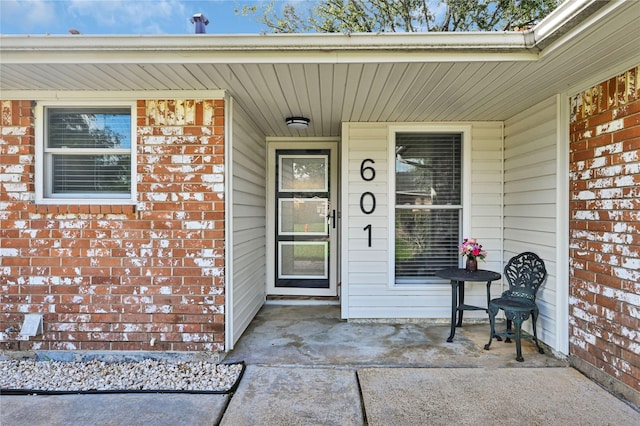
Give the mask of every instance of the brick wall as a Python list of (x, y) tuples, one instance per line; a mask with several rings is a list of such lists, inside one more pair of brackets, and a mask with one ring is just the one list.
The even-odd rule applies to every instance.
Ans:
[(570, 353), (616, 381), (640, 392), (640, 80), (639, 66), (587, 90), (571, 99), (570, 158)]
[[(8, 350), (99, 350), (222, 351), (224, 346), (224, 104), (222, 100), (152, 100), (137, 102), (137, 179), (138, 205), (39, 205), (34, 202), (34, 159), (35, 145), (32, 101), (0, 101), (2, 109), (0, 158), (0, 348)], [(27, 312), (44, 313), (44, 334), (24, 341), (10, 327), (18, 331)]]

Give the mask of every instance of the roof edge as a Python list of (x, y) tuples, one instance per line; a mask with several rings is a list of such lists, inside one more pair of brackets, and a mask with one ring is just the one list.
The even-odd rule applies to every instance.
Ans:
[(562, 4), (548, 15), (533, 29), (528, 32), (528, 42), (542, 50), (575, 28), (599, 10), (610, 4), (616, 2), (611, 0), (565, 0)]
[[(0, 58), (2, 62), (18, 64), (51, 61), (58, 63), (66, 61), (96, 61), (96, 55), (111, 62), (116, 56), (133, 54), (145, 63), (172, 60), (179, 56), (187, 61), (194, 60), (201, 54), (209, 56), (213, 53), (231, 54), (233, 62), (246, 60), (246, 54), (277, 54), (290, 60), (297, 55), (311, 54), (316, 56), (364, 53), (379, 58), (378, 54), (391, 52), (408, 54), (443, 53), (481, 55), (501, 53), (534, 60), (543, 49), (566, 35), (602, 8), (611, 4), (615, 7), (616, 0), (572, 0), (564, 2), (540, 22), (534, 29), (526, 31), (395, 33), (382, 33), (244, 34), (111, 35), (0, 35)], [(37, 58), (33, 58), (33, 53), (38, 53)]]
[(0, 35), (1, 43), (0, 50), (5, 52), (19, 50), (42, 51), (89, 50), (93, 52), (116, 51), (143, 51), (147, 50), (160, 51), (234, 51), (245, 50), (260, 51), (284, 51), (387, 50), (407, 49), (414, 50), (470, 49), (515, 50), (528, 49), (522, 32), (441, 32), (439, 33), (358, 33), (352, 34), (330, 33), (298, 34), (271, 34), (253, 35), (249, 34), (219, 35), (210, 34), (154, 35)]

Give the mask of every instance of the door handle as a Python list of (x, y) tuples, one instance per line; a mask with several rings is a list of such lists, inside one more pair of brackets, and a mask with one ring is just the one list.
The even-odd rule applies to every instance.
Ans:
[(332, 228), (335, 229), (336, 227), (336, 211), (334, 208), (328, 216), (327, 214), (327, 217), (332, 224)]

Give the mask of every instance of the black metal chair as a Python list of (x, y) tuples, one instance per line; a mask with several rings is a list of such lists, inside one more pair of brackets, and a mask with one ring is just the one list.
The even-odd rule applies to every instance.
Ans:
[[(547, 272), (543, 261), (535, 254), (531, 252), (525, 252), (511, 258), (505, 267), (504, 273), (509, 285), (509, 289), (502, 293), (502, 297), (490, 300), (488, 308), (490, 323), (490, 342), (483, 347), (488, 351), (494, 337), (498, 340), (505, 336), (505, 342), (510, 342), (513, 337), (516, 342), (516, 360), (520, 362), (524, 361), (521, 351), (521, 338), (533, 338), (539, 352), (543, 355), (544, 351), (540, 346), (537, 337), (536, 325), (539, 311), (536, 301), (536, 293), (546, 278)], [(495, 318), (500, 309), (504, 311), (506, 319), (506, 330), (503, 334), (495, 332)], [(532, 320), (533, 335), (523, 334), (521, 328), (523, 322), (531, 316)], [(512, 327), (512, 322), (515, 326), (515, 331)]]

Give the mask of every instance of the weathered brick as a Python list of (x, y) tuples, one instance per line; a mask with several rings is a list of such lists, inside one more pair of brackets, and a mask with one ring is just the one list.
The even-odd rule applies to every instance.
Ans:
[(637, 283), (640, 278), (638, 259), (640, 255), (640, 205), (637, 188), (640, 181), (640, 159), (638, 153), (640, 146), (640, 104), (637, 100), (637, 67), (628, 72), (618, 75), (585, 92), (572, 100), (572, 109), (581, 107), (573, 116), (570, 141), (579, 141), (570, 144), (570, 197), (570, 246), (575, 248), (570, 251), (570, 289), (572, 308), (570, 312), (570, 352), (635, 389), (640, 390), (637, 374), (640, 368), (640, 356), (630, 356), (629, 348), (639, 348), (637, 331), (640, 327), (640, 297)]
[[(211, 255), (203, 251), (203, 247), (214, 247), (224, 258), (224, 233), (216, 230), (224, 230), (224, 167), (224, 150), (224, 131), (217, 134), (224, 125), (224, 100), (137, 100), (138, 122), (138, 206), (110, 204), (37, 205), (32, 203), (35, 143), (32, 101), (1, 101), (3, 142), (0, 146), (0, 200), (3, 204), (0, 266), (4, 268), (0, 281), (3, 286), (1, 329), (9, 322), (20, 324), (25, 312), (45, 312), (45, 334), (27, 342), (5, 342), (2, 346), (22, 349), (109, 350), (173, 350), (177, 348), (200, 350), (223, 350), (224, 328), (213, 334), (203, 326), (210, 323), (216, 311), (223, 311), (224, 295), (211, 290), (223, 284), (223, 276), (212, 274)], [(174, 327), (184, 322), (181, 311), (190, 313), (190, 325), (179, 332)], [(151, 346), (148, 340), (162, 332), (168, 341)], [(196, 230), (187, 229), (190, 223), (200, 224)], [(204, 215), (219, 208), (209, 218)], [(185, 240), (194, 248), (184, 247)]]
[(630, 139), (640, 138), (640, 126), (633, 126), (635, 127), (624, 128), (613, 133), (613, 142), (623, 142)]

